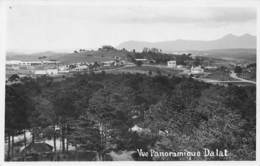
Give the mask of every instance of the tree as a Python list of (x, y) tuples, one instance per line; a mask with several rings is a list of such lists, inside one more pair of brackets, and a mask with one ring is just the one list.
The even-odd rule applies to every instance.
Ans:
[(111, 122), (114, 117), (114, 108), (109, 105), (109, 98), (110, 92), (107, 91), (103, 89), (100, 89), (100, 90), (93, 94), (92, 98), (89, 101), (89, 109), (88, 111), (92, 117), (96, 122), (96, 124), (98, 127), (100, 135), (100, 147), (101, 147), (98, 152), (99, 154), (100, 159), (102, 160), (104, 151), (106, 150), (108, 142), (107, 138), (109, 137), (109, 130), (111, 123)]
[[(69, 129), (70, 127), (69, 125), (71, 121), (75, 119), (79, 116), (79, 112), (75, 109), (74, 101), (76, 96), (74, 95), (72, 91), (63, 89), (58, 89), (57, 92), (56, 90), (52, 99), (53, 104), (55, 113), (57, 118), (57, 122), (60, 127), (61, 131), (62, 149), (63, 153), (65, 150), (65, 139), (68, 134)], [(69, 142), (68, 139), (67, 142)]]
[[(30, 118), (31, 120), (31, 127), (33, 130), (33, 142), (35, 137), (39, 137), (39, 134), (42, 133), (44, 137), (51, 138), (53, 138), (54, 150), (55, 152), (56, 150), (56, 132), (55, 128), (58, 124), (57, 123), (57, 119), (52, 103), (48, 99), (41, 96), (38, 96), (34, 98), (35, 109), (33, 114), (32, 114)], [(40, 132), (38, 132), (34, 133), (35, 130)]]
[(97, 152), (101, 151), (102, 146), (100, 145), (101, 137), (100, 132), (98, 127), (96, 124), (98, 123), (94, 122), (96, 121), (86, 114), (82, 115), (76, 120), (72, 123), (71, 124), (71, 131), (69, 136), (69, 140), (71, 144), (75, 146), (77, 151), (80, 150), (97, 151)]
[(14, 73), (11, 77), (10, 76), (8, 80), (12, 82), (14, 81), (18, 81), (20, 79), (19, 75), (15, 74)]
[[(5, 135), (7, 136), (8, 140), (8, 145), (7, 160), (10, 160), (13, 155), (14, 147), (14, 136), (22, 133), (24, 129), (28, 128), (29, 125), (28, 120), (28, 110), (30, 110), (30, 100), (23, 94), (25, 93), (18, 93), (23, 89), (19, 89), (23, 87), (19, 84), (20, 85), (10, 86), (6, 86), (5, 112)], [(11, 137), (12, 139), (12, 147), (11, 144)]]
[(143, 62), (141, 61), (135, 61), (136, 66), (137, 66), (139, 67), (143, 65)]
[(153, 74), (151, 70), (149, 70), (148, 73), (149, 76), (153, 76), (151, 75)]
[(242, 72), (242, 68), (240, 66), (236, 66), (234, 70), (235, 73), (237, 74), (241, 74)]

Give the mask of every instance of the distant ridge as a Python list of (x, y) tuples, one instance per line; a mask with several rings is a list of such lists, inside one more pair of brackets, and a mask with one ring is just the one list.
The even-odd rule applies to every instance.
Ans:
[(134, 49), (138, 51), (140, 51), (145, 47), (151, 48), (153, 47), (161, 49), (168, 52), (174, 51), (195, 50), (200, 50), (221, 49), (234, 49), (238, 48), (255, 49), (256, 47), (256, 36), (250, 35), (251, 34), (246, 34), (239, 36), (237, 36), (232, 34), (228, 34), (224, 36), (223, 37), (216, 40), (205, 41), (197, 40), (184, 40), (180, 39), (172, 41), (153, 42), (137, 41), (127, 41), (119, 44), (117, 48), (121, 49), (124, 48), (130, 50)]

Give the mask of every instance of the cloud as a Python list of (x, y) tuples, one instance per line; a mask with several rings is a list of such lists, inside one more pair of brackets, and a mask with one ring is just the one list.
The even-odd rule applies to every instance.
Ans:
[(256, 9), (254, 8), (221, 8), (219, 9), (215, 9), (211, 10), (211, 19), (217, 22), (244, 22), (252, 20), (256, 20)]
[(106, 20), (117, 23), (130, 23), (128, 24), (135, 23), (141, 24), (166, 23), (193, 23), (191, 24), (198, 23), (221, 23), (219, 24), (228, 23), (241, 23), (249, 21), (256, 20), (256, 8), (229, 8), (225, 7), (225, 8), (221, 7), (207, 8), (166, 8), (168, 7), (160, 8), (144, 8), (140, 7), (138, 8), (130, 8), (124, 11), (114, 11), (115, 13), (108, 14)]

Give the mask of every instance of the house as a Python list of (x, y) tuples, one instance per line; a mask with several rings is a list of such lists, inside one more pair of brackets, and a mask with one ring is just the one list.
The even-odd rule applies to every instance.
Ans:
[(134, 125), (131, 129), (130, 127), (130, 131), (140, 133), (149, 133), (152, 131), (150, 129), (146, 128), (142, 128), (137, 125)]
[(148, 63), (148, 59), (136, 59), (134, 60), (138, 62), (139, 60), (139, 62)]
[(58, 69), (60, 71), (68, 71), (69, 70), (69, 66), (67, 65), (61, 65), (63, 66), (59, 66)]
[(69, 70), (69, 66), (67, 65), (63, 65), (65, 66), (59, 66), (58, 73), (69, 73), (70, 71)]
[(6, 65), (10, 65), (10, 66), (14, 65), (18, 65), (22, 64), (22, 61), (12, 60), (8, 61), (6, 61)]
[(142, 132), (144, 130), (142, 128), (136, 125), (134, 125), (131, 129), (131, 131), (136, 132)]
[(8, 61), (7, 60), (6, 65), (14, 65), (27, 66), (40, 65), (44, 63), (41, 61), (24, 61), (10, 60), (12, 61)]
[(46, 75), (46, 73), (47, 75), (46, 70), (35, 70), (34, 73), (36, 75)]
[(175, 68), (176, 66), (176, 61), (172, 61), (174, 60), (170, 61), (167, 61), (167, 66), (171, 68)]
[(44, 143), (32, 143), (30, 144), (23, 149), (22, 152), (24, 154), (40, 154), (45, 153), (52, 152), (53, 148), (51, 145)]
[(103, 66), (106, 67), (114, 66), (115, 62), (116, 61), (110, 60), (112, 61), (106, 61), (102, 62)]
[(80, 71), (87, 70), (88, 68), (88, 66), (86, 65), (81, 65), (83, 64), (79, 65), (75, 68), (75, 70)]
[(47, 75), (57, 75), (58, 73), (58, 69), (47, 69), (46, 72)]
[(59, 64), (61, 62), (54, 60), (50, 60), (48, 61), (44, 61), (41, 63), (46, 64)]
[(202, 68), (201, 67), (201, 66), (194, 67), (192, 66), (191, 70), (191, 74), (203, 74), (204, 73), (204, 69)]
[(50, 75), (51, 76), (59, 74), (58, 73), (58, 69), (47, 69), (45, 70), (35, 70), (34, 73), (36, 75)]
[(203, 68), (210, 70), (216, 70), (217, 68), (217, 66), (206, 66)]

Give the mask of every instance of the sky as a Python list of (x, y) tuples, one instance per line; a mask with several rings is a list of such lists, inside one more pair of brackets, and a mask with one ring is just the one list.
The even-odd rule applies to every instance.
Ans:
[(119, 43), (131, 40), (155, 42), (158, 41), (165, 41), (181, 39), (194, 40), (213, 40), (230, 33), (237, 35), (242, 35), (246, 33), (256, 35), (256, 9), (249, 7), (221, 7), (189, 6), (174, 6), (169, 3), (130, 3), (130, 0), (126, 3), (120, 3), (116, 1), (113, 3), (87, 3), (79, 4), (53, 3), (45, 1), (49, 3), (12, 3), (7, 6), (6, 15), (6, 31), (7, 29), (6, 42), (7, 50), (14, 51), (49, 51), (72, 50), (81, 48), (90, 49), (95, 49), (105, 45), (111, 45), (116, 47)]

